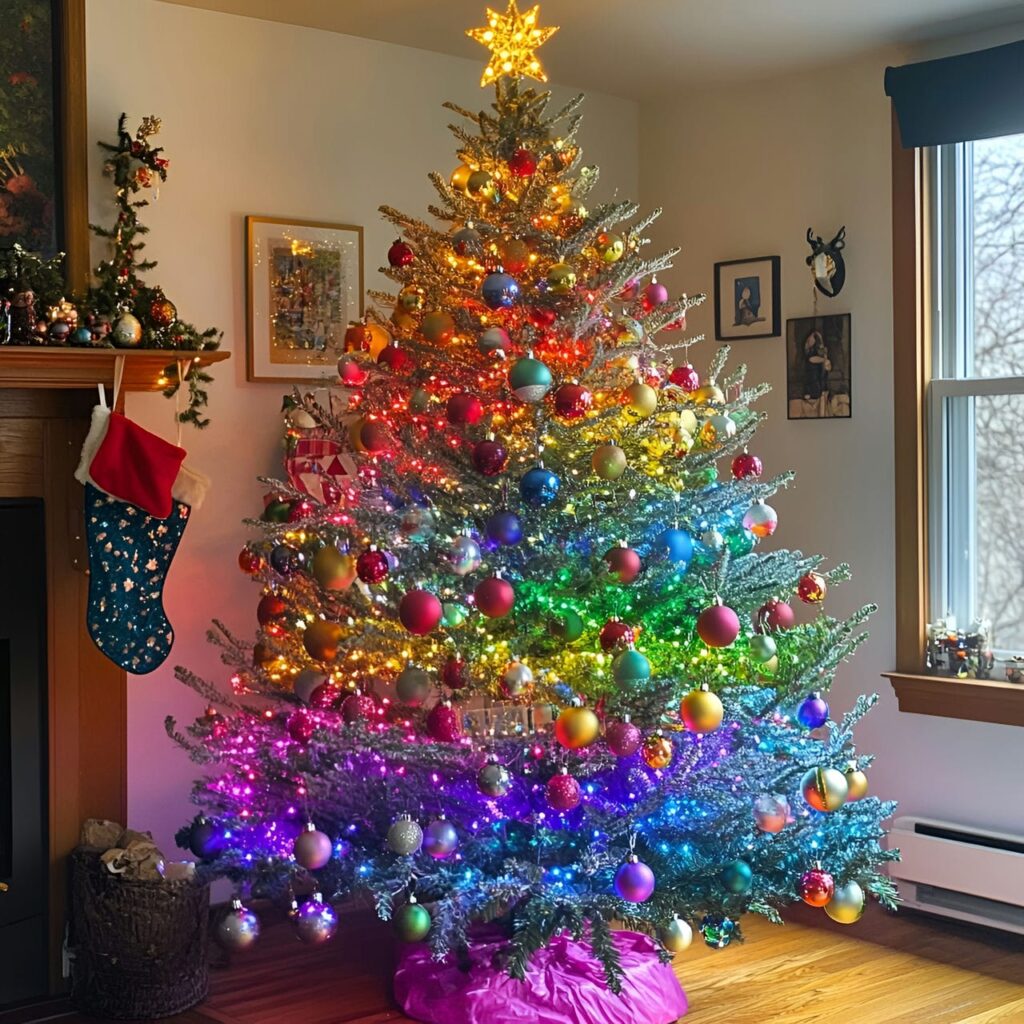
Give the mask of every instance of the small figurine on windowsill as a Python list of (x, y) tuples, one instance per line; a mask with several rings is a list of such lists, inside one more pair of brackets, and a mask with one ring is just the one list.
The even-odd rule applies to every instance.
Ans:
[(991, 625), (988, 620), (978, 619), (966, 630), (959, 630), (953, 615), (948, 615), (927, 627), (927, 646), (925, 660), (925, 667), (929, 674), (984, 679), (990, 678), (995, 659), (991, 649)]

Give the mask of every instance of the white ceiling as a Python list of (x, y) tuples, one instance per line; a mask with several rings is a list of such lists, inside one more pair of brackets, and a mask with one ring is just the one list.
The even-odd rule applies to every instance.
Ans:
[[(801, 67), (818, 66), (890, 45), (917, 42), (1024, 22), (1023, 0), (541, 0), (541, 24), (562, 26), (540, 53), (552, 81), (642, 100), (679, 86), (763, 76)], [(507, 0), (165, 0), (182, 5), (313, 27), (479, 60), (483, 67), (485, 50), (463, 34), (465, 28), (484, 24), (485, 5), (504, 11)], [(521, 0), (521, 10), (537, 0)]]

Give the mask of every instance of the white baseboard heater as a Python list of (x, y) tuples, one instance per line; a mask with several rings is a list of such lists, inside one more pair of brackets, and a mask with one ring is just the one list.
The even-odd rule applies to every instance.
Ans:
[(899, 886), (904, 904), (909, 907), (978, 924), (1024, 934), (1024, 838), (935, 820), (911, 817), (896, 818), (889, 839), (889, 845), (901, 849), (901, 860), (890, 865), (890, 873)]

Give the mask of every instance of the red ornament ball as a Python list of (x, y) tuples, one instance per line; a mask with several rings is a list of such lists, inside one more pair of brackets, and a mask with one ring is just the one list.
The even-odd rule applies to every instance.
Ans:
[(369, 721), (375, 717), (377, 706), (373, 698), (368, 695), (357, 692), (351, 694), (342, 702), (341, 711), (345, 723), (353, 723), (359, 721)]
[(599, 642), (602, 650), (608, 651), (627, 647), (635, 642), (636, 633), (633, 627), (617, 619), (611, 619), (605, 623), (599, 634)]
[(366, 324), (361, 322), (352, 322), (346, 330), (343, 338), (344, 351), (348, 352), (369, 350), (373, 337), (372, 333)]
[(700, 387), (700, 378), (696, 369), (689, 362), (681, 365), (674, 367), (669, 376), (669, 382), (688, 393), (695, 391)]
[(669, 298), (669, 293), (665, 286), (653, 280), (645, 287), (641, 297), (641, 304), (643, 309), (648, 312), (667, 302)]
[(390, 266), (396, 268), (405, 267), (414, 261), (415, 257), (415, 252), (408, 244), (400, 239), (396, 239), (390, 247), (387, 254), (388, 261)]
[(461, 716), (457, 709), (448, 702), (443, 702), (434, 706), (428, 714), (426, 720), (427, 732), (432, 739), (442, 742), (455, 742), (462, 736), (462, 721)]
[(347, 387), (356, 388), (361, 387), (366, 381), (368, 374), (358, 361), (349, 356), (342, 356), (338, 361), (338, 373), (341, 384)]
[(620, 720), (608, 723), (605, 733), (605, 741), (610, 751), (617, 757), (624, 757), (631, 756), (639, 749), (642, 739), (641, 731), (630, 722)]
[(797, 891), (801, 899), (810, 906), (817, 907), (824, 907), (832, 899), (835, 889), (834, 878), (830, 873), (819, 867), (815, 867), (805, 872), (798, 881)]
[(640, 557), (633, 549), (618, 545), (605, 552), (604, 558), (610, 573), (615, 575), (619, 583), (628, 584), (634, 581), (640, 573), (643, 567)]
[(732, 609), (720, 604), (716, 604), (704, 610), (697, 619), (697, 631), (702, 641), (710, 647), (721, 648), (726, 647), (733, 643), (739, 633), (740, 627), (739, 618)]
[(339, 687), (332, 682), (328, 681), (317, 686), (310, 694), (308, 704), (313, 708), (320, 710), (337, 710), (343, 694)]
[(459, 657), (453, 656), (447, 659), (442, 668), (441, 679), (444, 685), (451, 689), (460, 689), (468, 685), (470, 680), (468, 663)]
[(300, 710), (292, 713), (287, 719), (286, 728), (290, 738), (296, 742), (304, 744), (310, 740), (314, 732), (316, 723), (313, 718)]
[(424, 590), (411, 590), (403, 596), (399, 604), (399, 619), (411, 634), (421, 636), (430, 633), (440, 621), (443, 613), (442, 604), (434, 594)]
[(385, 553), (371, 548), (358, 556), (356, 563), (356, 570), (358, 578), (363, 582), (369, 584), (381, 583), (389, 575), (389, 563)]
[(518, 148), (509, 159), (508, 164), (510, 172), (517, 177), (524, 178), (531, 177), (537, 170), (537, 158), (532, 152), (524, 148)]
[(789, 629), (795, 624), (795, 614), (791, 606), (780, 600), (772, 598), (759, 608), (755, 615), (754, 622), (755, 630), (760, 633)]
[(504, 446), (492, 439), (487, 439), (477, 443), (473, 449), (472, 458), (474, 466), (478, 472), (485, 476), (493, 476), (502, 472), (507, 462), (507, 451)]
[(561, 385), (554, 394), (555, 413), (565, 420), (576, 420), (582, 418), (592, 406), (593, 396), (587, 388), (577, 383), (570, 382)]
[(381, 350), (377, 358), (377, 363), (387, 367), (397, 374), (405, 374), (414, 369), (416, 364), (414, 358), (405, 350), (396, 344), (390, 344)]
[(764, 470), (761, 459), (745, 451), (736, 456), (732, 461), (731, 470), (735, 479), (759, 478)]
[(367, 420), (362, 426), (360, 432), (360, 443), (369, 453), (379, 455), (384, 454), (391, 450), (393, 441), (389, 428), (380, 420)]
[(283, 616), (287, 610), (287, 603), (277, 594), (267, 593), (260, 600), (257, 607), (257, 618), (260, 625), (265, 626)]
[(801, 601), (807, 604), (817, 604), (824, 601), (827, 591), (827, 584), (825, 579), (819, 572), (811, 571), (806, 574), (798, 581), (797, 592)]
[(448, 400), (446, 406), (446, 415), (449, 422), (454, 425), (471, 425), (477, 423), (483, 415), (483, 405), (478, 397), (468, 392), (461, 392), (452, 395)]
[(238, 564), (240, 569), (244, 572), (251, 575), (259, 572), (263, 565), (263, 558), (255, 551), (246, 545), (240, 552), (238, 558)]
[(547, 784), (545, 792), (548, 804), (553, 808), (561, 812), (567, 812), (573, 810), (580, 804), (582, 797), (582, 792), (579, 782), (571, 775), (566, 772), (562, 772), (552, 777)]
[(515, 602), (515, 590), (509, 582), (496, 576), (484, 580), (475, 588), (474, 595), (477, 608), (486, 616), (492, 618), (502, 618), (512, 610)]
[(528, 311), (528, 318), (531, 325), (539, 330), (547, 329), (553, 326), (557, 319), (557, 312), (552, 309), (544, 307), (530, 307)]

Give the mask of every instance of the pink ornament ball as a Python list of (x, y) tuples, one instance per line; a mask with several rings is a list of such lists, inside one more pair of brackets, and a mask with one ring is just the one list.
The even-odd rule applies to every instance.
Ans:
[(639, 555), (630, 548), (619, 545), (612, 548), (604, 554), (604, 558), (610, 573), (616, 576), (619, 583), (628, 584), (634, 581), (642, 570), (643, 566)]
[(306, 744), (312, 737), (316, 724), (313, 718), (303, 711), (299, 710), (292, 713), (287, 719), (286, 728), (291, 739), (298, 743)]
[(554, 809), (560, 812), (567, 812), (573, 810), (581, 803), (582, 793), (579, 782), (570, 774), (563, 772), (552, 777), (546, 785), (546, 798), (549, 805)]
[(732, 609), (720, 604), (716, 604), (704, 610), (697, 619), (697, 632), (703, 642), (710, 647), (719, 648), (728, 647), (738, 636), (740, 628), (739, 618)]
[(668, 301), (669, 295), (667, 288), (653, 279), (645, 288), (642, 294), (641, 303), (645, 311), (649, 312)]
[(371, 696), (360, 693), (354, 693), (346, 697), (341, 706), (342, 717), (346, 723), (353, 723), (359, 721), (370, 721), (376, 716), (376, 703)]
[(399, 603), (399, 618), (405, 628), (414, 635), (422, 636), (431, 632), (441, 620), (443, 612), (442, 605), (436, 596), (425, 590), (412, 590), (405, 594)]
[(330, 837), (323, 832), (315, 829), (306, 829), (295, 840), (293, 848), (293, 855), (297, 863), (302, 867), (311, 871), (319, 870), (328, 864), (331, 858), (333, 849)]
[(622, 899), (629, 902), (642, 903), (649, 899), (655, 889), (655, 877), (651, 868), (639, 860), (631, 859), (620, 866), (615, 876), (614, 885), (616, 894)]
[(629, 757), (639, 749), (642, 739), (642, 735), (638, 727), (627, 721), (618, 720), (608, 724), (605, 733), (605, 741), (611, 753), (618, 757)]
[(764, 470), (760, 457), (744, 451), (733, 458), (731, 466), (732, 473), (735, 479), (759, 478)]
[(428, 734), (432, 739), (442, 742), (455, 742), (462, 736), (462, 721), (461, 716), (457, 709), (447, 702), (443, 702), (434, 706), (427, 715), (426, 726)]
[(791, 628), (795, 623), (795, 614), (791, 606), (785, 602), (772, 598), (759, 608), (755, 616), (754, 623), (755, 628), (758, 633), (770, 633)]
[(483, 416), (483, 406), (478, 397), (468, 392), (461, 392), (451, 395), (446, 405), (446, 414), (448, 421), (454, 425), (472, 425), (478, 422)]
[(477, 586), (474, 592), (474, 596), (477, 608), (481, 613), (490, 618), (501, 618), (508, 614), (514, 606), (515, 600), (515, 590), (509, 582), (496, 576), (484, 580)]

